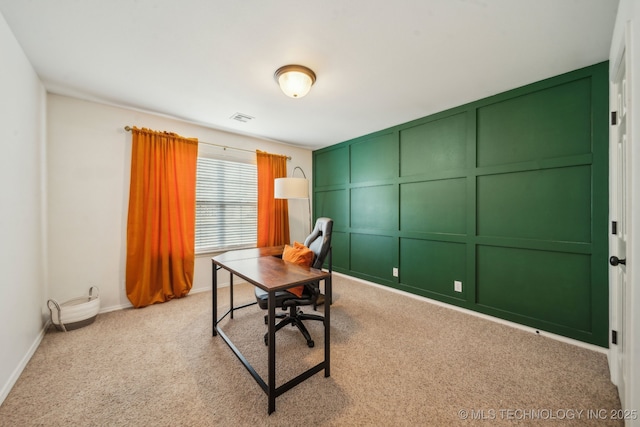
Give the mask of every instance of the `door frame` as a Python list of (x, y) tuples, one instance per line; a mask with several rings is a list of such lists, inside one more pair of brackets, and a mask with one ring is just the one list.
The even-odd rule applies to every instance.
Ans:
[[(627, 63), (626, 46), (627, 38), (625, 35), (619, 56), (610, 70), (609, 93), (610, 115), (609, 174), (609, 255), (621, 258), (626, 257), (626, 250), (620, 250), (620, 239), (624, 240), (627, 230), (629, 217), (627, 208), (620, 200), (628, 200), (628, 192), (624, 183), (628, 182), (628, 169), (621, 164), (626, 163), (628, 156), (628, 151), (622, 159), (619, 154), (620, 124), (620, 118), (623, 114), (621, 106), (620, 92), (623, 100), (627, 95), (625, 85), (621, 83), (626, 79)], [(626, 302), (624, 295), (629, 284), (628, 280), (621, 281), (619, 269), (627, 267), (609, 265), (608, 275), (609, 279), (609, 365), (612, 382), (618, 387), (619, 397), (624, 406), (626, 399), (626, 383), (625, 379), (628, 375), (628, 364), (625, 352), (627, 345), (627, 321), (628, 311), (625, 306)], [(621, 173), (625, 175), (621, 180)]]
[[(632, 31), (638, 21), (631, 16), (619, 16), (616, 24), (620, 27), (615, 29), (610, 54), (610, 111), (617, 111), (617, 101), (614, 92), (614, 82), (620, 70), (621, 61), (625, 61), (627, 93), (627, 164), (636, 166), (627, 170), (627, 211), (626, 276), (626, 309), (624, 324), (618, 325), (621, 307), (617, 305), (617, 283), (615, 267), (609, 267), (610, 342), (608, 355), (611, 380), (616, 386), (620, 386), (622, 368), (618, 362), (618, 352), (621, 351), (627, 372), (624, 390), (619, 390), (622, 408), (626, 410), (637, 410), (637, 418), (626, 420), (626, 426), (640, 426), (640, 368), (640, 290), (636, 271), (634, 267), (640, 263), (640, 144), (634, 129), (640, 128), (640, 92), (635, 84), (639, 79), (640, 74), (637, 70), (640, 65), (640, 37)], [(614, 159), (617, 154), (617, 130), (611, 125), (610, 130), (610, 157), (609, 180), (610, 194), (609, 199), (610, 221), (616, 220), (612, 215), (616, 212), (614, 186), (618, 172), (617, 163)], [(617, 240), (609, 229), (609, 255), (617, 255)], [(621, 328), (618, 338), (625, 343), (620, 347), (611, 343), (611, 331)]]

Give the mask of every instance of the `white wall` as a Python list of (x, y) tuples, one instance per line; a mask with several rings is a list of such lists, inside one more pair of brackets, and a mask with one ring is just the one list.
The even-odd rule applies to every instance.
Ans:
[(4, 400), (43, 337), (43, 315), (46, 305), (46, 273), (44, 211), (46, 196), (43, 176), (45, 150), (44, 146), (46, 93), (41, 83), (0, 13), (0, 142), (2, 151), (0, 155), (0, 268), (0, 345), (0, 403)]
[[(629, 380), (626, 385), (625, 398), (622, 409), (635, 410), (637, 415), (634, 420), (627, 420), (626, 425), (640, 426), (640, 395), (640, 136), (640, 3), (636, 0), (620, 0), (612, 41), (610, 56), (610, 68), (612, 72), (620, 56), (626, 29), (629, 23), (631, 31), (629, 43), (626, 47), (631, 66), (626, 69), (627, 76), (631, 83), (631, 93), (632, 115), (629, 121), (631, 131), (630, 152), (632, 168), (632, 177), (629, 185), (631, 197), (627, 202), (631, 204), (630, 229), (627, 246), (627, 268), (628, 292), (626, 296), (629, 300), (630, 306), (634, 308), (627, 313), (628, 320), (626, 324), (628, 341), (623, 344), (625, 349), (626, 363), (629, 367)], [(610, 75), (611, 80), (616, 76)], [(612, 380), (616, 380), (614, 374)]]
[[(177, 120), (127, 109), (50, 94), (47, 103), (47, 125), (48, 176), (49, 280), (52, 297), (61, 301), (86, 294), (90, 286), (98, 286), (100, 290), (102, 311), (130, 306), (125, 289), (126, 228), (130, 167), (131, 134), (123, 129), (127, 125), (169, 131), (190, 137), (196, 137), (201, 141), (252, 150), (256, 149), (291, 156), (292, 160), (288, 162), (290, 172), (296, 166), (301, 166), (311, 179), (312, 152), (308, 150), (264, 140), (215, 130)], [(211, 254), (197, 257), (193, 291), (211, 289)], [(291, 206), (292, 239), (302, 239), (308, 232), (308, 225), (301, 231), (299, 224), (307, 224), (308, 209), (305, 202), (302, 209), (292, 201)], [(230, 155), (242, 156), (241, 152), (226, 150)], [(200, 150), (213, 150), (202, 144)]]

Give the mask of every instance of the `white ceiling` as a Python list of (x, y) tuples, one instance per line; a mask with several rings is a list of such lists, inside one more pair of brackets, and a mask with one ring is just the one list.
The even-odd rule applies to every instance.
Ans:
[[(380, 130), (542, 79), (607, 60), (618, 0), (222, 0), (0, 0), (0, 10), (48, 91), (158, 113), (223, 130), (247, 134), (315, 149)], [(295, 62), (312, 68), (318, 80), (305, 99), (287, 98), (277, 86), (272, 75), (279, 66)], [(256, 117), (246, 124), (230, 119), (237, 112)]]

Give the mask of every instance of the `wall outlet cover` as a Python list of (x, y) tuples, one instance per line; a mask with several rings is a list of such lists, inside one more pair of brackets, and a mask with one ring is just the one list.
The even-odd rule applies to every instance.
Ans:
[(454, 281), (454, 288), (455, 292), (462, 292), (462, 282), (460, 281)]

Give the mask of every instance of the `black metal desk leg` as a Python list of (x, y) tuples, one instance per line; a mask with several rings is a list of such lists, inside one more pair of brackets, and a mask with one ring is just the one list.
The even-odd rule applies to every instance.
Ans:
[(276, 387), (275, 356), (276, 352), (275, 331), (275, 292), (271, 291), (268, 294), (268, 415), (275, 411)]
[(217, 335), (216, 325), (217, 319), (217, 270), (216, 265), (212, 260), (212, 327), (212, 335), (215, 336)]
[(230, 272), (230, 287), (229, 291), (230, 295), (230, 318), (233, 319), (234, 313), (233, 290), (233, 273)]
[(324, 327), (325, 331), (324, 346), (325, 355), (324, 353), (325, 367), (325, 377), (329, 377), (330, 375), (330, 315), (332, 296), (332, 280), (331, 275), (325, 279), (325, 290), (324, 313)]

